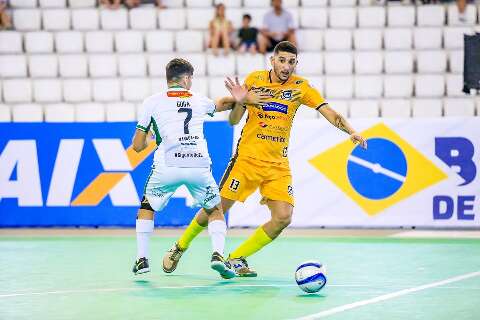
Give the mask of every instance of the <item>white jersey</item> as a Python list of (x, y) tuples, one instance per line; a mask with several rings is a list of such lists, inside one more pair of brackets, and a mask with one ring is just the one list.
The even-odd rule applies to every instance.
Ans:
[(154, 163), (160, 165), (165, 165), (171, 167), (180, 167), (195, 168), (208, 167), (212, 164), (208, 151), (207, 143), (204, 137), (203, 126), (206, 116), (208, 115), (212, 116), (215, 111), (215, 105), (213, 101), (205, 96), (199, 95), (183, 88), (175, 87), (149, 97), (143, 103), (143, 113), (137, 125), (137, 129), (147, 132), (152, 129), (156, 137), (157, 147), (154, 157)]

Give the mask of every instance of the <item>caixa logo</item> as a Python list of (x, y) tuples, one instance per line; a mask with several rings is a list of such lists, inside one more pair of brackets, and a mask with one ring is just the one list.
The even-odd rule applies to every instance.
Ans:
[[(85, 148), (87, 140), (83, 139), (60, 139), (58, 146), (46, 146), (47, 151), (43, 150), (43, 156), (39, 156), (39, 150), (37, 150), (37, 140), (8, 140), (0, 155), (0, 200), (10, 198), (16, 198), (20, 207), (34, 206), (96, 206), (108, 195), (114, 206), (139, 206), (139, 197), (131, 173), (144, 161), (155, 148), (155, 144), (151, 143), (147, 149), (140, 153), (135, 153), (131, 147), (125, 149), (121, 139), (93, 139), (87, 142), (93, 144), (94, 153), (91, 148)], [(81, 163), (95, 160), (100, 162), (102, 170), (93, 172), (93, 178), (84, 176), (90, 166), (86, 165), (84, 171), (79, 170)], [(74, 188), (80, 179), (82, 182), (83, 188), (74, 193)], [(47, 158), (54, 158), (53, 166), (46, 166)], [(46, 198), (42, 194), (46, 192)]]
[[(440, 159), (457, 173), (464, 181), (457, 186), (464, 187), (474, 182), (477, 174), (477, 169), (473, 159), (475, 151), (474, 145), (469, 139), (462, 137), (442, 137), (435, 139), (435, 154)], [(436, 220), (447, 220), (453, 218), (456, 213), (458, 220), (474, 220), (475, 216), (474, 211), (475, 195), (468, 194), (464, 195), (458, 195), (456, 198), (448, 195), (438, 195), (433, 198), (433, 218)]]

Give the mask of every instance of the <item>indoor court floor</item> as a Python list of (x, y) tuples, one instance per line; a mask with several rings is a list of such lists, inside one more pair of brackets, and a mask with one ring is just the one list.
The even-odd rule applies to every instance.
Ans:
[[(223, 280), (209, 268), (210, 242), (206, 232), (195, 241), (183, 257), (176, 272), (169, 275), (162, 272), (161, 263), (163, 254), (177, 238), (179, 231), (157, 229), (151, 244), (151, 273), (135, 276), (131, 272), (136, 248), (134, 230), (48, 230), (0, 229), (0, 319), (49, 319), (169, 319), (325, 319), (352, 320), (381, 319), (398, 320), (402, 319), (469, 320), (480, 319), (480, 232), (373, 231), (291, 230), (248, 260), (260, 275), (256, 278), (238, 278)], [(326, 265), (328, 282), (325, 288), (318, 294), (305, 294), (295, 285), (294, 274), (296, 266), (307, 260), (317, 260)], [(250, 230), (233, 230), (227, 240), (227, 251), (231, 250), (243, 240)]]

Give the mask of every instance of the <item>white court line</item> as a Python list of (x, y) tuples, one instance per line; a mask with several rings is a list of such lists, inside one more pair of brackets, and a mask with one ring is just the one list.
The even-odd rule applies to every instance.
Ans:
[(451, 283), (456, 282), (467, 279), (480, 276), (480, 271), (470, 273), (450, 278), (440, 281), (420, 286), (402, 290), (383, 295), (373, 298), (365, 300), (358, 301), (353, 303), (344, 305), (329, 309), (321, 312), (294, 319), (297, 320), (311, 320), (323, 318), (346, 311), (367, 305), (376, 303), (392, 299), (412, 293), (436, 287)]

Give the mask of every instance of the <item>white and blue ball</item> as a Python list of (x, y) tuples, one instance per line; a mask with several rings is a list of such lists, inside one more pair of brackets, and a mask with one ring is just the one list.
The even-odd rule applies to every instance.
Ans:
[(327, 284), (326, 270), (325, 266), (318, 262), (314, 261), (308, 261), (301, 264), (297, 269), (295, 273), (295, 278), (298, 286), (304, 291), (308, 293), (314, 293), (319, 291)]

